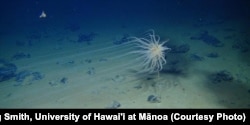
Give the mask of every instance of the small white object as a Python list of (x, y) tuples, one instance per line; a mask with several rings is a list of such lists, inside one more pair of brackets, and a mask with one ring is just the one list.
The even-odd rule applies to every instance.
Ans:
[(41, 14), (39, 17), (40, 18), (46, 18), (46, 14), (43, 10)]

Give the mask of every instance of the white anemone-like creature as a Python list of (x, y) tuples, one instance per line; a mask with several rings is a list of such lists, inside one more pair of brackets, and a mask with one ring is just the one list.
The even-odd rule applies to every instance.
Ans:
[(142, 70), (139, 71), (139, 73), (153, 73), (158, 72), (162, 70), (164, 64), (166, 64), (165, 54), (167, 50), (169, 50), (171, 49), (166, 46), (163, 45), (167, 42), (168, 42), (168, 40), (161, 42), (160, 41), (160, 37), (157, 35), (155, 35), (154, 30), (150, 30), (150, 31), (146, 33), (146, 37), (141, 38), (135, 37), (131, 37), (131, 42), (135, 44), (137, 48), (135, 49), (138, 49), (131, 52), (131, 53), (135, 54), (139, 54), (139, 58), (138, 56), (137, 60), (141, 61)]

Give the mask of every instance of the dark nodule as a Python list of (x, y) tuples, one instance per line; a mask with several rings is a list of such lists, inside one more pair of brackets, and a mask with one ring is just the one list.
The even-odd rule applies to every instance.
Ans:
[(11, 78), (15, 77), (16, 74), (15, 74), (17, 70), (16, 64), (15, 66), (14, 64), (4, 61), (5, 60), (0, 60), (0, 66), (1, 64), (0, 69), (0, 82), (11, 79)]
[(149, 95), (147, 99), (148, 102), (153, 103), (160, 103), (161, 102), (159, 97), (158, 97), (154, 95)]
[(232, 75), (229, 71), (225, 70), (223, 70), (218, 72), (217, 72), (210, 75), (209, 78), (213, 83), (220, 83), (224, 81), (230, 82), (231, 81), (234, 79)]

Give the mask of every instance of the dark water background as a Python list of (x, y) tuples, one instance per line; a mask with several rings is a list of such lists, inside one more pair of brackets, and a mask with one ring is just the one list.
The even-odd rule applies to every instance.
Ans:
[(58, 23), (58, 21), (62, 22), (81, 23), (78, 21), (86, 19), (95, 21), (99, 19), (98, 24), (103, 23), (104, 26), (106, 22), (113, 20), (121, 21), (121, 19), (126, 22), (131, 22), (138, 20), (166, 20), (170, 21), (185, 20), (189, 20), (189, 18), (200, 18), (205, 19), (218, 18), (227, 20), (230, 19), (242, 19), (249, 20), (249, 0), (207, 0), (203, 1), (199, 0), (20, 0), (2, 0), (0, 6), (1, 22), (0, 20), (1, 31), (14, 30), (13, 28), (17, 28), (22, 25), (26, 27), (30, 26), (34, 26), (38, 25), (43, 22), (38, 18), (41, 12), (45, 11), (47, 15), (47, 23)]

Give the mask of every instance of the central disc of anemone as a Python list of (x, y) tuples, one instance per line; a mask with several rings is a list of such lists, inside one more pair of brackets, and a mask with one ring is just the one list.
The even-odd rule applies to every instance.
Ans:
[(153, 44), (151, 48), (149, 50), (151, 54), (151, 57), (155, 58), (153, 57), (158, 57), (162, 55), (161, 52), (162, 54), (162, 50), (161, 46), (157, 45), (158, 44)]

